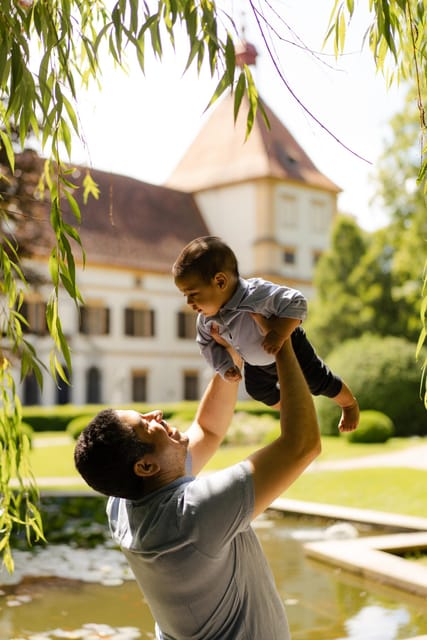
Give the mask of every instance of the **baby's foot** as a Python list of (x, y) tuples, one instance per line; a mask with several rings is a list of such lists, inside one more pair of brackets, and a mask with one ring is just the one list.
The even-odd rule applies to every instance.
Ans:
[(342, 408), (342, 412), (340, 421), (338, 425), (339, 432), (349, 432), (353, 431), (357, 428), (359, 421), (359, 406), (357, 400), (353, 400), (355, 401), (350, 405)]

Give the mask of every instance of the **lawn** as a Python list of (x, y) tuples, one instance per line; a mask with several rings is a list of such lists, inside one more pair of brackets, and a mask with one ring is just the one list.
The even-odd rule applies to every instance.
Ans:
[[(423, 517), (427, 517), (427, 505), (425, 497), (425, 488), (427, 484), (427, 471), (403, 468), (364, 468), (345, 471), (311, 471), (303, 474), (284, 495), (288, 498), (385, 511)], [(70, 478), (75, 477), (77, 481), (74, 487), (71, 481), (67, 489), (81, 490), (85, 488), (74, 468), (73, 457), (73, 442), (69, 441), (64, 444), (53, 444), (57, 441), (52, 439), (52, 446), (34, 446), (31, 455), (32, 470), (39, 481), (39, 487), (43, 489), (43, 478), (51, 477)], [(346, 459), (374, 454), (391, 452), (420, 444), (425, 444), (426, 439), (393, 439), (385, 444), (377, 445), (349, 444), (344, 438), (322, 437), (323, 451), (320, 460), (329, 460)], [(257, 445), (245, 446), (223, 446), (207, 466), (208, 470), (219, 469), (244, 459)], [(57, 438), (62, 434), (54, 433), (37, 434), (37, 445), (48, 445), (50, 438)]]

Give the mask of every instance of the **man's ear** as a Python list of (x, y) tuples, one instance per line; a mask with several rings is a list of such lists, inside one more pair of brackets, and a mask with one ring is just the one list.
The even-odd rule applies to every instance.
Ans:
[(135, 474), (140, 477), (150, 477), (157, 474), (160, 468), (157, 462), (153, 461), (150, 457), (146, 455), (138, 460), (134, 465), (133, 469)]

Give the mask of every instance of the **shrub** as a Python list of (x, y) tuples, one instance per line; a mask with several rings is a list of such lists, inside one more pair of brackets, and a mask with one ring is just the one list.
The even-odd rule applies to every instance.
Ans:
[[(427, 435), (427, 413), (420, 396), (421, 369), (415, 358), (415, 345), (402, 338), (365, 335), (358, 339), (346, 341), (332, 352), (326, 360), (332, 370), (343, 377), (358, 400), (361, 410), (374, 410), (382, 412), (390, 417), (394, 425), (396, 436)], [(338, 435), (337, 426), (341, 409), (330, 399), (318, 396), (316, 403), (322, 434)]]
[(19, 428), (19, 432), (23, 435), (27, 436), (27, 437), (29, 441), (30, 448), (32, 448), (32, 444), (34, 431), (30, 425), (25, 422), (21, 422)]
[(82, 415), (75, 418), (70, 421), (67, 426), (66, 430), (69, 435), (76, 441), (80, 434), (83, 430), (88, 424), (94, 416), (93, 414), (89, 415)]
[(229, 445), (244, 445), (259, 444), (271, 441), (277, 438), (280, 430), (278, 420), (273, 417), (270, 413), (258, 414), (251, 414), (241, 411), (237, 411), (234, 415), (224, 440), (224, 444)]
[(394, 426), (392, 421), (388, 416), (381, 412), (373, 410), (366, 410), (360, 412), (360, 421), (357, 429), (355, 431), (347, 433), (347, 438), (349, 442), (360, 443), (383, 443), (393, 436), (394, 432)]
[(82, 415), (95, 414), (102, 406), (94, 405), (76, 406), (71, 404), (67, 405), (46, 406), (27, 406), (22, 409), (23, 418), (34, 430), (39, 432), (46, 431), (65, 431), (69, 422), (73, 419)]

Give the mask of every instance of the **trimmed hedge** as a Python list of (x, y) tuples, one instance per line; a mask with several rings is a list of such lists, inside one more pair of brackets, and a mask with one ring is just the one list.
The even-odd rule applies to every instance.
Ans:
[(94, 416), (92, 415), (82, 415), (75, 418), (71, 420), (67, 426), (66, 430), (69, 435), (76, 441), (80, 434), (83, 430), (89, 423)]
[[(370, 335), (365, 335), (358, 339), (346, 341), (331, 353), (326, 360), (329, 367), (343, 378), (350, 387), (358, 400), (361, 410), (374, 410), (382, 412), (392, 420), (395, 428), (395, 436), (427, 435), (427, 412), (420, 395), (421, 368), (415, 359), (415, 345), (404, 339), (395, 337), (382, 337)], [(330, 399), (323, 397), (317, 397), (316, 404), (322, 433), (326, 435), (338, 435), (337, 426), (341, 409)]]
[(33, 439), (34, 431), (30, 425), (22, 421), (19, 427), (19, 432), (24, 435), (27, 436), (29, 443), (31, 449), (32, 447), (32, 443)]
[(43, 406), (27, 406), (22, 409), (23, 420), (33, 428), (35, 432), (52, 431), (65, 431), (68, 425), (71, 420), (82, 415), (94, 414), (101, 408), (96, 405), (77, 406), (71, 405), (62, 405), (45, 407)]
[(381, 412), (372, 410), (367, 410), (360, 413), (360, 421), (358, 427), (355, 431), (346, 434), (347, 440), (353, 443), (384, 443), (391, 438), (394, 434), (395, 429), (392, 421), (388, 416)]
[[(90, 405), (76, 406), (71, 404), (46, 407), (42, 406), (29, 406), (23, 407), (23, 419), (36, 432), (48, 431), (68, 431), (73, 438), (77, 438), (79, 434), (92, 418), (107, 405)], [(118, 406), (117, 408), (133, 409), (142, 413), (146, 413), (154, 409), (161, 408), (165, 419), (181, 429), (190, 425), (196, 414), (199, 405), (199, 401), (182, 401), (182, 402), (166, 404), (162, 403), (150, 404), (132, 403)], [(239, 401), (236, 405), (236, 414), (242, 413), (261, 418), (268, 416), (275, 419), (279, 416), (278, 411), (250, 399), (249, 401)]]

